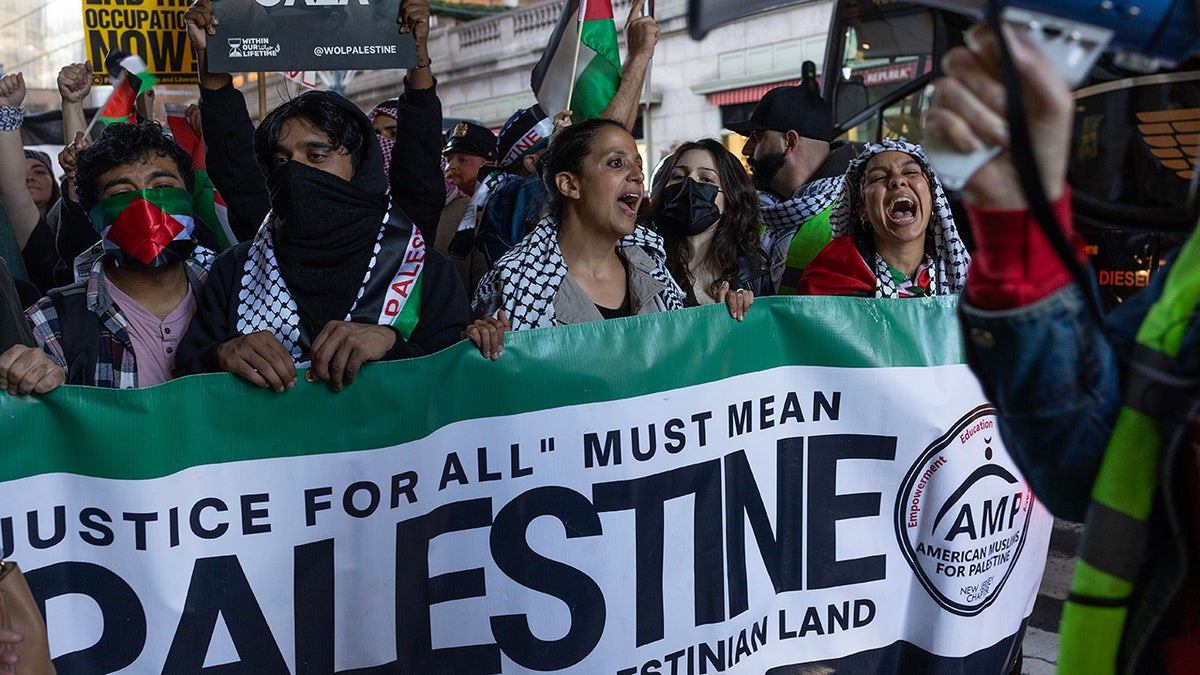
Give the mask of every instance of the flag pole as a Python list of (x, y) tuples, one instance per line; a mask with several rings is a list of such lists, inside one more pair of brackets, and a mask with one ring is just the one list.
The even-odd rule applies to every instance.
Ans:
[(571, 73), (571, 79), (566, 104), (566, 109), (570, 110), (575, 85), (577, 78), (577, 68), (582, 38), (582, 31), (583, 23), (586, 17), (587, 0), (581, 0), (581, 3), (577, 20), (577, 36)]
[[(644, 110), (642, 115), (643, 129), (643, 137), (645, 142), (647, 163), (652, 167), (657, 164), (652, 151), (652, 139), (650, 114), (652, 91), (651, 83), (652, 77), (653, 54), (647, 64), (643, 95), (645, 99)], [(647, 0), (648, 15), (652, 18), (654, 17), (654, 0)]]

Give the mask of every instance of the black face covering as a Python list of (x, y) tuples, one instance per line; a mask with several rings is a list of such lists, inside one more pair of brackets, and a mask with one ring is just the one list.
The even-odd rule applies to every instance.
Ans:
[(718, 221), (721, 215), (715, 202), (719, 189), (716, 185), (701, 183), (689, 177), (679, 182), (664, 187), (662, 194), (663, 204), (656, 218), (657, 224), (661, 230), (682, 236), (689, 237), (702, 233)]
[(281, 273), (296, 302), (307, 331), (314, 338), (328, 321), (344, 319), (361, 285), (385, 213), (386, 196), (369, 192), (330, 173), (291, 160), (275, 169), (267, 179), (272, 210), (279, 219), (273, 234)]

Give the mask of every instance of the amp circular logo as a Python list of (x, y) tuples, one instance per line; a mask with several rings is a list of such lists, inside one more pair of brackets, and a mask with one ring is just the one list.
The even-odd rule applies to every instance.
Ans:
[(1033, 510), (1033, 494), (1000, 442), (994, 406), (982, 405), (969, 412), (924, 451), (906, 475), (896, 499), (895, 518), (897, 539), (908, 563), (931, 597), (945, 610), (964, 616), (975, 616), (995, 601), (1017, 562), (1025, 542), (1025, 536)]

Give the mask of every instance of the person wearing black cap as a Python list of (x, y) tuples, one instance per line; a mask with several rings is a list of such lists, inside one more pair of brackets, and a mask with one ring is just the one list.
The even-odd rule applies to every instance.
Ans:
[(466, 287), (472, 291), (484, 273), (505, 253), (523, 237), (536, 222), (546, 198), (544, 186), (537, 171), (538, 160), (547, 147), (555, 122), (545, 114), (539, 105), (515, 111), (502, 127), (497, 142), (498, 167), (487, 175), (477, 188), (453, 238), (449, 243), (449, 255), (464, 276)]
[(460, 122), (454, 127), (442, 152), (447, 162), (445, 176), (453, 181), (463, 193), (469, 196), (473, 195), (477, 186), (481, 168), (497, 161), (496, 136), (488, 128), (469, 122)]
[(764, 244), (770, 257), (773, 281), (781, 294), (794, 294), (802, 269), (831, 240), (829, 216), (845, 170), (857, 152), (852, 143), (833, 142), (833, 119), (830, 107), (819, 95), (800, 85), (772, 89), (760, 100), (748, 120), (728, 123), (725, 128), (747, 137), (742, 151), (751, 168), (755, 185), (760, 191), (762, 216), (766, 229)]
[[(453, 182), (464, 195), (450, 200), (443, 208), (436, 235), (435, 246), (439, 252), (448, 255), (449, 246), (471, 208), (473, 197), (481, 185), (480, 181), (495, 169), (494, 165), (497, 155), (496, 136), (487, 128), (464, 120), (453, 127), (443, 151), (445, 162), (445, 178)], [(487, 268), (478, 269), (483, 263), (481, 258), (473, 262), (466, 256), (459, 256), (455, 263), (465, 288), (470, 292), (473, 288), (473, 281), (477, 280)]]

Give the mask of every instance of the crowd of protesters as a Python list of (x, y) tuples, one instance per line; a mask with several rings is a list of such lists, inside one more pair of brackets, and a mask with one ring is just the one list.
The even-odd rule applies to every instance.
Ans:
[[(978, 244), (975, 271), (940, 182), (921, 147), (898, 138), (860, 146), (833, 139), (832, 113), (820, 96), (801, 85), (768, 91), (747, 120), (732, 123), (750, 171), (717, 140), (682, 142), (649, 177), (631, 131), (658, 28), (635, 1), (627, 26), (629, 50), (620, 88), (600, 118), (570, 122), (570, 111), (517, 110), (498, 133), (465, 121), (443, 138), (441, 109), (428, 55), (429, 2), (406, 0), (396, 21), (416, 38), (416, 64), (403, 79), (403, 92), (365, 112), (335, 93), (310, 91), (274, 108), (256, 128), (230, 75), (207, 70), (205, 43), (219, 21), (208, 0), (197, 0), (185, 16), (199, 66), (200, 103), (188, 122), (203, 137), (209, 176), (228, 208), (228, 243), (196, 206), (209, 187), (193, 169), (193, 158), (153, 119), (109, 126), (93, 141), (85, 136), (81, 101), (90, 93), (91, 66), (71, 63), (60, 73), (66, 147), (58, 158), (66, 177), (55, 182), (49, 157), (20, 145), (25, 85), (19, 73), (0, 78), (0, 386), (10, 394), (46, 393), (64, 383), (120, 388), (151, 386), (190, 373), (229, 372), (256, 386), (282, 392), (295, 385), (300, 371), (340, 392), (367, 362), (422, 356), (470, 339), (486, 358), (500, 358), (505, 333), (725, 303), (729, 320), (743, 320), (757, 297), (776, 294), (847, 295), (888, 299), (962, 294), (969, 358), (998, 407), (1008, 446), (1042, 498), (1059, 515), (1123, 527), (1141, 547), (1150, 527), (1170, 531), (1133, 555), (1092, 534), (1090, 559), (1124, 555), (1155, 579), (1115, 598), (1080, 586), (1071, 603), (1136, 606), (1135, 616), (1112, 629), (1112, 658), (1143, 672), (1191, 672), (1198, 654), (1200, 583), (1195, 563), (1195, 452), (1196, 437), (1194, 379), (1175, 377), (1173, 368), (1194, 372), (1197, 246), (1184, 250), (1190, 265), (1122, 309), (1128, 325), (1101, 329), (1086, 318), (1084, 293), (1035, 227), (1009, 152), (1000, 153), (972, 178), (963, 192)], [(995, 35), (975, 28), (968, 45), (951, 50), (929, 120), (929, 133), (962, 150), (1007, 143)], [(1073, 238), (1065, 169), (1072, 107), (1068, 89), (1031, 47), (1015, 39), (1011, 48), (1032, 103), (1030, 123), (1051, 208)], [(1156, 408), (1122, 399), (1123, 356), (1134, 342), (1143, 388), (1190, 387), (1185, 397), (1162, 396)], [(1104, 490), (1137, 472), (1138, 505), (1154, 518), (1130, 516)], [(1163, 440), (1117, 414), (1123, 403), (1164, 424)], [(1089, 620), (1077, 619), (1083, 647), (1071, 657), (1086, 662)], [(1154, 471), (1124, 471), (1162, 453)], [(1146, 338), (1158, 324), (1174, 341)], [(0, 643), (19, 639), (0, 630)]]
[[(428, 54), (429, 6), (424, 0), (405, 1), (396, 22), (416, 39), (416, 65), (403, 76), (401, 93), (365, 113), (337, 93), (309, 91), (277, 106), (255, 127), (230, 74), (209, 71), (205, 47), (219, 20), (208, 0), (197, 0), (184, 17), (198, 64), (199, 101), (175, 133), (143, 115), (86, 137), (82, 102), (91, 91), (91, 65), (69, 63), (59, 74), (66, 146), (58, 158), (65, 178), (55, 181), (49, 156), (20, 147), (24, 83), (19, 73), (0, 79), (0, 196), (8, 222), (3, 241), (5, 312), (23, 317), (0, 353), (0, 387), (12, 393), (46, 392), (65, 382), (115, 388), (145, 387), (191, 373), (230, 372), (259, 387), (281, 392), (295, 385), (300, 371), (338, 391), (352, 382), (363, 363), (425, 355), (469, 338), (489, 358), (499, 357), (507, 331), (617, 318), (724, 302), (732, 319), (742, 321), (756, 297), (793, 292), (909, 297), (959, 291), (968, 261), (938, 183), (918, 147), (904, 144), (869, 149), (851, 163), (858, 146), (833, 141), (832, 114), (822, 98), (802, 86), (769, 91), (748, 120), (728, 126), (746, 137), (743, 152), (751, 172), (717, 140), (683, 142), (648, 176), (631, 131), (659, 27), (635, 2), (626, 25), (629, 51), (616, 94), (598, 119), (571, 121), (571, 111), (516, 110), (497, 134), (465, 120), (443, 134), (441, 108)], [(228, 210), (223, 223), (200, 205), (216, 188)], [(176, 143), (181, 129), (204, 139), (199, 148)], [(194, 172), (191, 151), (205, 153), (208, 172)], [(876, 158), (898, 155), (909, 160), (881, 169)]]

